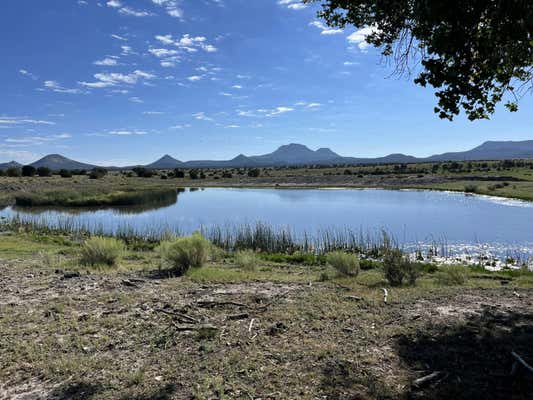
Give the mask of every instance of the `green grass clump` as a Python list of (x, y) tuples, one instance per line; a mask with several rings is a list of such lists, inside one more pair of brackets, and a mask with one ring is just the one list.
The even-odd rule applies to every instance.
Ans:
[(468, 277), (469, 272), (468, 267), (463, 266), (459, 265), (450, 265), (452, 266), (442, 267), (436, 275), (436, 279), (439, 284), (449, 286), (460, 285), (464, 285)]
[(211, 243), (198, 233), (196, 233), (190, 236), (178, 238), (172, 241), (166, 241), (162, 242), (158, 249), (161, 259), (161, 265), (164, 269), (168, 269), (178, 276), (184, 275), (191, 267), (196, 268), (203, 266), (208, 259), (211, 247)]
[(247, 271), (254, 271), (260, 260), (256, 253), (250, 250), (243, 250), (235, 253), (234, 256), (234, 261), (237, 266)]
[(116, 265), (118, 258), (123, 254), (125, 247), (123, 242), (114, 238), (102, 237), (96, 236), (86, 240), (81, 247), (81, 264), (89, 266), (103, 265), (112, 266)]
[(271, 262), (280, 263), (296, 264), (305, 265), (321, 265), (325, 264), (326, 260), (325, 255), (317, 255), (310, 253), (298, 252), (298, 251), (292, 254), (278, 253), (262, 253), (258, 255), (262, 260)]
[(356, 276), (359, 274), (360, 270), (359, 258), (354, 254), (347, 253), (339, 251), (334, 251), (336, 252), (331, 252), (326, 255), (327, 264), (333, 267), (337, 272), (339, 274), (343, 276)]

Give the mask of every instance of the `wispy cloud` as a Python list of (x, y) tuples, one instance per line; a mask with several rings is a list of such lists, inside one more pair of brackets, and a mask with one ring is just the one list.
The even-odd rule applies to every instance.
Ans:
[(209, 117), (204, 113), (206, 112), (199, 112), (192, 115), (196, 120), (209, 121), (213, 121), (213, 118)]
[(103, 88), (115, 86), (122, 84), (134, 85), (141, 79), (149, 80), (157, 77), (152, 74), (139, 70), (137, 70), (132, 73), (128, 74), (116, 73), (100, 73), (94, 74), (94, 78), (98, 81), (92, 82), (79, 82), (80, 85), (91, 88)]
[(33, 119), (24, 117), (18, 117), (0, 116), (0, 125), (19, 125), (23, 124), (44, 125), (55, 125), (55, 122), (50, 121)]
[(309, 25), (317, 28), (321, 30), (321, 34), (324, 35), (332, 35), (339, 34), (343, 33), (343, 29), (338, 29), (330, 28), (320, 21), (312, 21)]
[(45, 90), (50, 90), (57, 93), (74, 94), (78, 94), (83, 92), (79, 89), (73, 88), (66, 88), (60, 85), (57, 81), (52, 80), (48, 80), (44, 82), (44, 86)]
[(105, 59), (95, 61), (93, 64), (99, 66), (117, 66), (118, 64), (116, 58), (110, 57), (103, 58)]
[(39, 78), (34, 74), (32, 73), (27, 70), (23, 69), (20, 69), (19, 72), (22, 75), (30, 78), (34, 80), (36, 80)]
[(156, 4), (156, 5), (164, 7), (168, 15), (175, 18), (183, 19), (183, 14), (184, 16), (183, 10), (178, 6), (178, 2), (175, 0), (152, 0), (152, 3)]
[(132, 130), (124, 129), (121, 129), (117, 130), (112, 130), (108, 132), (110, 135), (123, 136), (140, 135), (144, 135), (148, 134), (148, 132), (141, 130), (136, 130), (138, 129)]

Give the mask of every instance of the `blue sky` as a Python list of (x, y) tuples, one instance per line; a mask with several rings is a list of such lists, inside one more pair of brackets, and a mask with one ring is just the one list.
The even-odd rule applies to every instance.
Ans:
[(533, 138), (533, 98), (523, 98), (519, 113), (508, 113), (501, 106), (490, 121), (469, 122), (462, 115), (453, 122), (439, 120), (433, 113), (435, 100), (432, 90), (415, 86), (410, 78), (390, 77), (391, 71), (382, 61), (379, 52), (364, 43), (365, 29), (348, 28), (343, 31), (328, 29), (314, 17), (318, 8), (287, 0), (3, 0), (0, 6), (0, 44), (3, 54), (0, 72), (0, 161), (29, 162), (49, 153), (60, 153), (77, 160), (108, 165), (122, 165), (151, 162), (166, 153), (182, 160), (231, 158), (240, 153), (251, 155), (270, 152), (280, 145), (292, 142), (303, 143), (312, 148), (329, 147), (345, 156), (379, 156), (394, 152), (423, 156), (441, 152), (469, 149), (486, 140), (523, 140)]

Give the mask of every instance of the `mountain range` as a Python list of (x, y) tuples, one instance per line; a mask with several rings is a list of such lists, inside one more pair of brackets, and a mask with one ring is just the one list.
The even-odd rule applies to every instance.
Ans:
[[(151, 169), (196, 168), (226, 168), (306, 165), (361, 164), (409, 163), (426, 162), (519, 159), (533, 159), (533, 140), (526, 141), (488, 141), (473, 149), (461, 152), (450, 152), (423, 158), (419, 158), (398, 153), (376, 158), (359, 158), (342, 156), (327, 148), (321, 148), (313, 151), (304, 145), (293, 143), (279, 147), (275, 152), (262, 155), (248, 156), (241, 154), (230, 160), (209, 160), (181, 161), (170, 156), (166, 155), (154, 162), (143, 167)], [(51, 154), (29, 165), (36, 167), (44, 166), (56, 171), (62, 169), (82, 169), (89, 170), (97, 166), (75, 161), (58, 154)], [(0, 169), (6, 169), (10, 167), (21, 167), (19, 163), (13, 161), (9, 163), (0, 164)], [(130, 169), (134, 166), (128, 167), (105, 167), (111, 169)]]

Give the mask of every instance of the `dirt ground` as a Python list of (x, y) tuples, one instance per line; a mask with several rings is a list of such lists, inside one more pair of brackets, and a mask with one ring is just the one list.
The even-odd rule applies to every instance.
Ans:
[[(37, 261), (10, 260), (0, 262), (0, 399), (9, 399), (483, 399), (533, 399), (533, 375), (520, 368), (512, 375), (513, 351), (533, 363), (533, 290), (507, 286), (480, 288), (453, 287), (389, 289), (388, 302), (384, 303), (381, 285), (362, 278), (355, 282), (272, 282), (249, 279), (243, 282), (221, 283), (184, 278), (168, 278), (155, 272), (88, 273), (84, 271), (65, 271), (44, 267)], [(419, 384), (414, 381), (431, 374), (432, 378)]]

